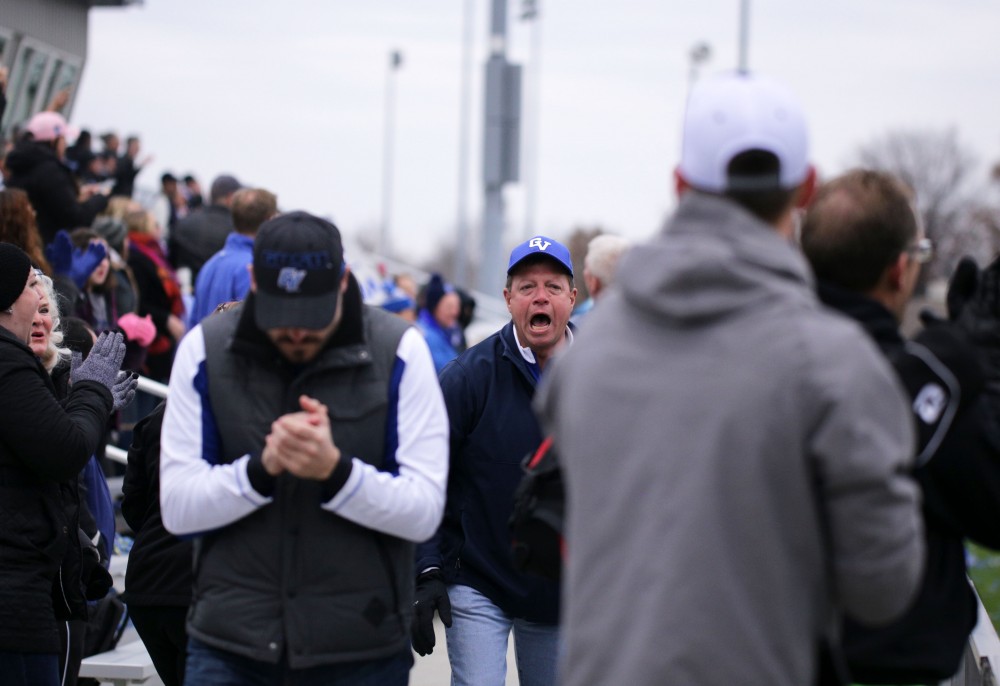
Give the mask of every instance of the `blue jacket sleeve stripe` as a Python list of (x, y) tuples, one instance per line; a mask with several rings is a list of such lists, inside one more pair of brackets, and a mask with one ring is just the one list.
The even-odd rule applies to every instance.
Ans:
[(390, 379), (388, 397), (388, 406), (386, 422), (385, 456), (382, 470), (395, 475), (399, 475), (399, 466), (396, 455), (399, 444), (398, 426), (399, 406), (399, 388), (406, 366), (405, 362), (397, 355)]
[(205, 359), (199, 363), (193, 382), (193, 385), (201, 400), (202, 440), (202, 459), (212, 465), (218, 464), (221, 447), (218, 427), (211, 408), (207, 369)]

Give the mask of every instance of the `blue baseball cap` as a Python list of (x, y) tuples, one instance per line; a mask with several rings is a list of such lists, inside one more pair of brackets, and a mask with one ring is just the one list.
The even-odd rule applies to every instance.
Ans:
[(565, 268), (570, 276), (573, 277), (572, 259), (568, 248), (554, 239), (539, 235), (534, 237), (515, 247), (511, 253), (507, 273), (510, 274), (515, 267), (522, 261), (532, 255), (539, 254), (552, 258)]

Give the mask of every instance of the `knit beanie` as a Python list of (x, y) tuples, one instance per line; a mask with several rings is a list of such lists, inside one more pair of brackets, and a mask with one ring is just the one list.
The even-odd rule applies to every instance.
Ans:
[(0, 242), (0, 310), (5, 310), (11, 307), (24, 290), (32, 265), (29, 257), (22, 249), (10, 243)]
[(425, 308), (432, 316), (441, 299), (448, 293), (454, 290), (452, 286), (444, 282), (442, 277), (438, 274), (433, 274), (428, 283), (425, 290)]
[(125, 223), (121, 220), (106, 216), (97, 218), (92, 226), (92, 230), (105, 239), (110, 247), (114, 249), (120, 256), (124, 251), (124, 245), (127, 234)]

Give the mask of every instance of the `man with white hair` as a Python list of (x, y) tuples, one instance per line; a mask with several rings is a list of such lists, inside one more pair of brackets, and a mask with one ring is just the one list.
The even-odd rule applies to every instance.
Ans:
[(584, 262), (583, 276), (589, 297), (575, 309), (572, 320), (575, 325), (593, 308), (598, 297), (602, 295), (613, 282), (620, 257), (630, 247), (631, 243), (623, 237), (612, 234), (600, 234), (590, 240)]
[(811, 271), (794, 242), (796, 208), (808, 202), (814, 185), (804, 115), (790, 92), (772, 81), (742, 72), (699, 81), (692, 91), (685, 116), (682, 157), (675, 176), (681, 202), (661, 233), (622, 258), (617, 285), (590, 317), (587, 332), (552, 366), (535, 402), (560, 451), (568, 504), (562, 624), (564, 642), (559, 669), (564, 686), (617, 683), (636, 686), (665, 684), (798, 686), (815, 682), (822, 640), (833, 630), (835, 606), (863, 623), (885, 622), (903, 613), (917, 588), (922, 570), (923, 547), (917, 488), (906, 472), (913, 455), (913, 430), (907, 400), (886, 361), (856, 325), (822, 308), (813, 291)]

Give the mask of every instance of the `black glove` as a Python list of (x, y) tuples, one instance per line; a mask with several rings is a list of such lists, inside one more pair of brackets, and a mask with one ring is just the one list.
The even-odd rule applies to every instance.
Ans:
[(980, 281), (980, 271), (977, 264), (973, 258), (966, 256), (961, 259), (949, 280), (949, 285), (946, 297), (946, 301), (949, 317), (953, 322), (960, 317), (965, 307), (976, 295), (976, 291)]
[[(964, 275), (965, 284), (962, 293), (968, 292), (969, 284), (973, 284), (972, 290), (957, 307), (958, 314), (956, 321), (959, 327), (963, 329), (971, 341), (981, 352), (982, 361), (986, 367), (986, 377), (995, 389), (1000, 383), (1000, 257), (982, 271), (977, 270), (974, 276)], [(964, 257), (955, 275), (968, 263)], [(952, 288), (949, 288), (949, 308), (952, 300)]]
[[(74, 359), (71, 368), (71, 382), (75, 383), (80, 381), (91, 380), (103, 384), (113, 395), (117, 384), (120, 368), (126, 352), (126, 347), (121, 333), (106, 332), (102, 333), (94, 344), (87, 358), (82, 361)], [(75, 357), (80, 353), (73, 353)]]
[(949, 279), (946, 297), (947, 319), (943, 318), (936, 312), (930, 308), (923, 308), (919, 313), (919, 319), (925, 328), (929, 328), (958, 320), (965, 308), (975, 296), (980, 280), (980, 271), (977, 264), (973, 258), (965, 256), (960, 261)]
[(420, 656), (431, 654), (435, 645), (435, 636), (433, 622), (434, 612), (437, 611), (446, 627), (450, 627), (452, 623), (451, 606), (446, 587), (439, 570), (433, 569), (422, 574), (417, 578), (414, 607), (414, 615), (411, 627), (411, 636), (413, 648)]
[(1000, 342), (1000, 257), (983, 270), (979, 270), (970, 258), (963, 258), (951, 280), (948, 293), (949, 313), (951, 318), (970, 334), (976, 342)]

